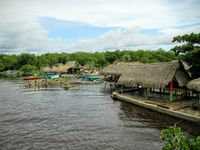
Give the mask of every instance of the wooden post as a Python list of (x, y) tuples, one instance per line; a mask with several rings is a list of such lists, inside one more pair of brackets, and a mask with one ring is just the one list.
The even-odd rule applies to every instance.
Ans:
[(148, 99), (148, 88), (145, 88), (144, 91), (145, 98)]
[(197, 93), (198, 105), (200, 105), (200, 93)]
[(188, 97), (188, 90), (186, 86), (185, 89), (185, 97)]
[(139, 95), (140, 95), (139, 90), (139, 84), (137, 84), (137, 89), (136, 94)]
[(160, 98), (162, 97), (162, 93), (161, 95), (162, 91), (161, 87), (159, 88)]
[(170, 102), (173, 102), (173, 81), (171, 81), (170, 84)]
[(121, 94), (123, 94), (123, 85), (121, 85)]

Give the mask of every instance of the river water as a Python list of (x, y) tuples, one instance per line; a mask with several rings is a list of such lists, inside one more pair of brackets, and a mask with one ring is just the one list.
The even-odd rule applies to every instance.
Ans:
[(187, 134), (200, 135), (200, 127), (187, 122), (184, 122), (174, 118), (159, 114), (155, 112), (138, 107), (128, 103), (118, 101), (114, 101), (110, 98), (110, 94), (105, 92), (104, 84), (94, 85), (83, 85), (75, 87), (67, 91), (60, 88), (49, 89), (37, 91), (21, 89), (19, 85), (19, 81), (0, 80), (0, 150), (10, 149), (19, 150), (28, 149), (85, 149), (89, 150), (98, 149), (123, 149), (152, 150), (161, 149), (163, 144), (159, 138), (159, 133), (162, 129), (174, 124), (175, 123), (182, 128)]

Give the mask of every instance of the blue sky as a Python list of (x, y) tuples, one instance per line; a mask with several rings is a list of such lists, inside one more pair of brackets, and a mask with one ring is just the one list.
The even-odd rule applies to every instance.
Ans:
[(179, 35), (194, 33), (199, 33), (200, 29), (200, 1), (196, 0), (150, 0), (152, 1), (142, 0), (138, 1), (134, 0), (108, 0), (110, 1), (102, 0), (76, 0), (72, 1), (68, 0), (33, 0), (35, 1), (29, 0), (1, 0), (0, 5), (0, 53), (20, 53), (27, 52), (39, 54), (49, 52), (70, 52), (68, 53), (79, 51), (102, 51), (120, 49), (130, 49), (134, 50), (141, 49), (146, 49), (153, 50), (161, 48), (168, 50), (176, 44), (171, 42), (173, 37)]
[(113, 30), (119, 29), (121, 27), (100, 27), (92, 25), (85, 23), (70, 21), (66, 21), (53, 18), (49, 17), (39, 17), (38, 20), (40, 24), (44, 29), (48, 30), (48, 33), (49, 37), (54, 38), (59, 38), (64, 40), (67, 42), (68, 42), (79, 39), (91, 39), (96, 38), (100, 35), (110, 31)]

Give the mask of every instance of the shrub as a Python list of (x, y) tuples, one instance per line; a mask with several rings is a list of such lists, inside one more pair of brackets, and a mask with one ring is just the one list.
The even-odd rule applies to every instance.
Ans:
[(20, 70), (24, 72), (25, 73), (31, 73), (37, 70), (37, 67), (32, 65), (23, 65)]
[(160, 138), (163, 142), (164, 140), (164, 145), (162, 149), (165, 150), (200, 150), (200, 136), (192, 138), (189, 138), (185, 133), (181, 131), (181, 128), (177, 127), (170, 127), (167, 129), (165, 129), (161, 131), (160, 136)]

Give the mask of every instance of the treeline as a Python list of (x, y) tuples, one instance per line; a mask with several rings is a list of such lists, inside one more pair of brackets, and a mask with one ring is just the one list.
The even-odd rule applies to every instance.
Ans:
[(61, 63), (65, 64), (67, 62), (73, 60), (77, 61), (83, 66), (88, 64), (93, 65), (98, 68), (101, 68), (116, 61), (123, 61), (127, 62), (136, 61), (144, 63), (163, 62), (171, 61), (172, 60), (176, 59), (176, 57), (174, 53), (169, 51), (165, 51), (161, 49), (154, 51), (137, 50), (139, 51), (126, 50), (122, 51), (118, 50), (114, 51), (98, 52), (79, 52), (68, 54), (70, 53), (49, 53), (43, 54), (38, 56), (34, 54), (24, 53), (17, 55), (0, 54), (0, 71), (11, 70), (18, 70), (24, 68), (28, 65), (29, 67), (31, 66), (34, 68), (38, 68), (46, 66), (46, 65), (53, 66), (54, 64)]

